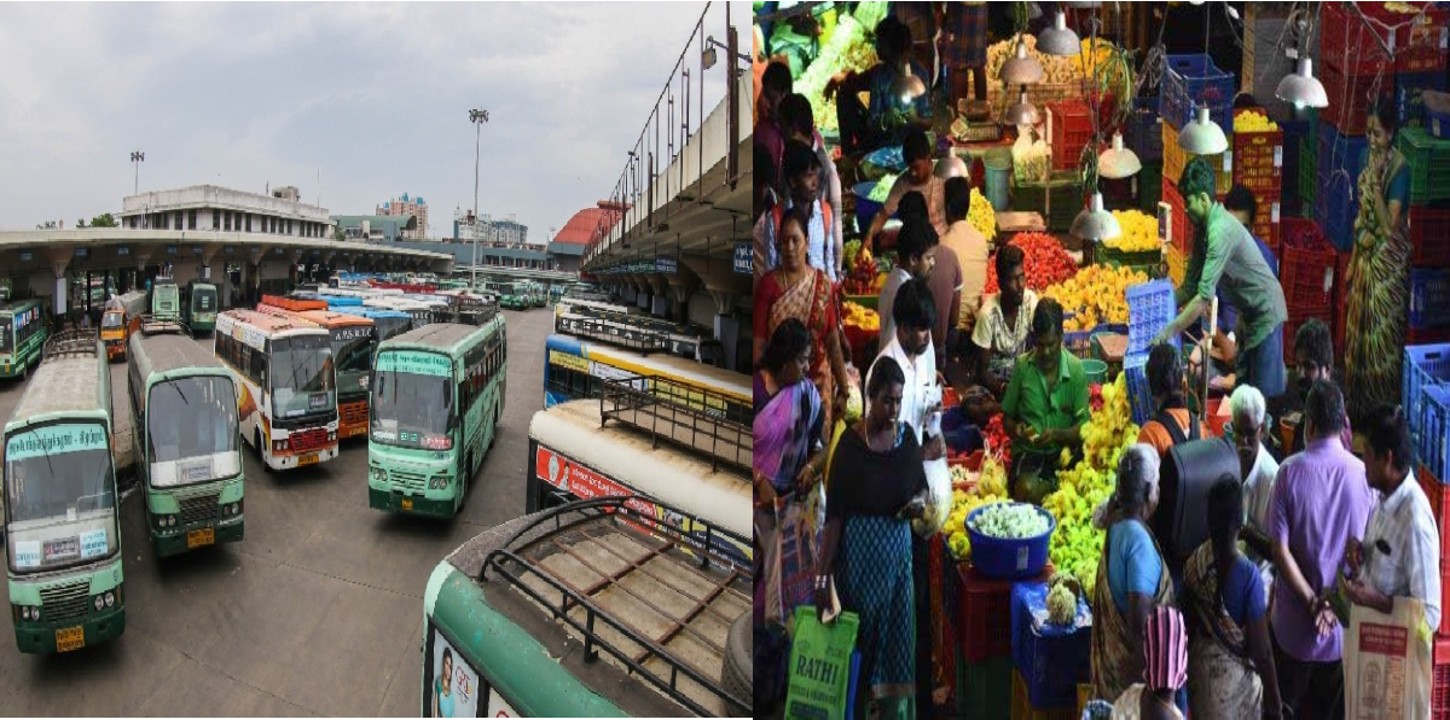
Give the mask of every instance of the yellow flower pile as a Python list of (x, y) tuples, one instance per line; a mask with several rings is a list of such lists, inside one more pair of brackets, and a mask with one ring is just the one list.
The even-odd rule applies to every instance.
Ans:
[(1125, 448), (1136, 441), (1140, 428), (1132, 422), (1125, 377), (1121, 374), (1115, 382), (1102, 387), (1103, 405), (1082, 428), (1085, 456), (1076, 466), (1058, 472), (1059, 489), (1044, 498), (1042, 505), (1058, 519), (1058, 526), (1050, 541), (1049, 556), (1058, 572), (1072, 575), (1092, 597), (1105, 534), (1092, 525), (1092, 516), (1095, 508), (1111, 496), (1116, 480), (1116, 467)]
[[(1044, 82), (1051, 84), (1065, 84), (1083, 79), (1082, 64), (1078, 56), (1065, 57), (1051, 56), (1036, 51), (1036, 36), (1023, 33), (1022, 38), (1026, 45), (1029, 57), (1035, 58), (1043, 67), (1045, 74)], [(994, 80), (1000, 77), (1001, 69), (1006, 60), (1015, 57), (1016, 37), (1015, 35), (989, 46), (987, 52), (986, 76)]]
[(854, 302), (847, 301), (844, 305), (845, 313), (844, 324), (853, 326), (870, 331), (880, 331), (880, 318), (877, 312)]
[(996, 235), (996, 225), (995, 212), (987, 198), (974, 186), (971, 190), (968, 220), (977, 231), (983, 235), (988, 242), (993, 241)]
[(948, 549), (957, 560), (970, 560), (970, 544), (965, 531), (965, 521), (972, 511), (985, 505), (1008, 500), (1006, 468), (994, 457), (986, 457), (976, 485), (969, 490), (954, 490), (951, 509), (941, 531), (948, 539)]
[(1071, 332), (1091, 330), (1101, 323), (1125, 324), (1128, 320), (1126, 289), (1131, 285), (1147, 282), (1149, 278), (1142, 272), (1102, 265), (1091, 265), (1080, 270), (1074, 277), (1045, 289), (1041, 296), (1052, 298), (1060, 303), (1065, 311), (1072, 312), (1076, 315), (1064, 322), (1064, 331)]
[(1233, 128), (1234, 133), (1249, 132), (1273, 132), (1279, 130), (1279, 126), (1260, 110), (1246, 110), (1238, 112), (1234, 117)]
[(1157, 219), (1143, 212), (1131, 210), (1113, 210), (1112, 214), (1119, 222), (1122, 232), (1119, 237), (1104, 241), (1105, 246), (1124, 252), (1134, 252), (1160, 250), (1162, 245), (1158, 235), (1158, 226)]

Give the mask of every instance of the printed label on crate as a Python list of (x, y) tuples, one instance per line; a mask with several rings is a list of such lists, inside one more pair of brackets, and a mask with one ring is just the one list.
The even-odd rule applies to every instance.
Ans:
[(1274, 168), (1281, 168), (1283, 163), (1283, 148), (1281, 144), (1280, 146), (1274, 146), (1273, 161)]
[(1280, 217), (1281, 211), (1280, 202), (1274, 202), (1271, 206), (1271, 223), (1279, 223), (1281, 219)]
[(1232, 150), (1227, 150), (1223, 155), (1223, 164), (1222, 171), (1228, 173), (1232, 172), (1233, 167), (1234, 153)]
[(1326, 267), (1324, 274), (1323, 289), (1326, 294), (1330, 293), (1333, 287), (1334, 271), (1334, 267)]

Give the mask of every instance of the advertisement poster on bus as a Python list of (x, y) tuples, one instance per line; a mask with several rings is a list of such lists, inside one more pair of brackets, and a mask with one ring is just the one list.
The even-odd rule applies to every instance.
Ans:
[(433, 628), (432, 687), (428, 689), (429, 695), (428, 701), (429, 717), (442, 718), (477, 718), (478, 695), (480, 686), (478, 675), (456, 651), (440, 631)]

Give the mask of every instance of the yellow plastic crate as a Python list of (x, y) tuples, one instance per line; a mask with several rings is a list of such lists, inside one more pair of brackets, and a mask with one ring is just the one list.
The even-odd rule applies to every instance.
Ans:
[[(1163, 151), (1164, 155), (1163, 178), (1176, 184), (1180, 179), (1189, 157), (1178, 143), (1178, 132), (1170, 123), (1161, 123), (1163, 138)], [(1231, 188), (1233, 183), (1232, 174), (1232, 166), (1225, 167), (1227, 153), (1209, 156), (1205, 156), (1215, 171), (1215, 189), (1217, 194), (1221, 199)]]
[(1167, 264), (1169, 277), (1172, 281), (1175, 288), (1181, 288), (1185, 279), (1187, 259), (1182, 250), (1173, 245), (1169, 244), (1167, 247)]

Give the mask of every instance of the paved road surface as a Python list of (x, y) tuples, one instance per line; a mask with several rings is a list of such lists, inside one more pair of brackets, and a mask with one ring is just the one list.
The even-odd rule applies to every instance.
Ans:
[[(148, 541), (142, 495), (133, 493), (121, 506), (128, 627), (119, 640), (56, 657), (19, 654), (8, 623), (0, 634), (0, 713), (8, 716), (105, 715), (272, 715), (417, 716), (420, 698), (422, 597), (428, 575), (445, 554), (482, 530), (523, 513), (528, 421), (541, 406), (544, 341), (552, 326), (551, 311), (505, 312), (509, 328), (507, 397), (500, 433), (458, 518), (448, 523), (386, 514), (367, 508), (365, 440), (344, 444), (340, 458), (312, 469), (270, 475), (249, 446), (244, 445), (246, 485), (246, 540), (159, 562)], [(0, 382), (0, 426), (8, 419), (24, 389), (20, 382)], [(125, 424), (125, 364), (111, 368), (115, 404)]]

